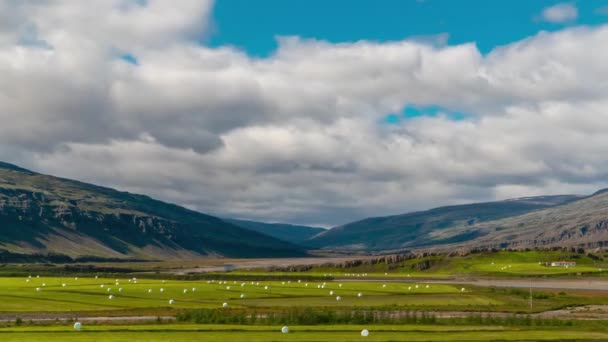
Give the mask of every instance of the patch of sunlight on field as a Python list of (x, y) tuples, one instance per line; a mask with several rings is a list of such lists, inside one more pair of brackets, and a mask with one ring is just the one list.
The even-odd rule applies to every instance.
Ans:
[(487, 263), (475, 265), (474, 269), (479, 271), (488, 272), (522, 274), (533, 274), (537, 275), (544, 274), (568, 274), (582, 272), (598, 272), (598, 268), (588, 266), (562, 267), (551, 267), (536, 263), (497, 263), (487, 262)]

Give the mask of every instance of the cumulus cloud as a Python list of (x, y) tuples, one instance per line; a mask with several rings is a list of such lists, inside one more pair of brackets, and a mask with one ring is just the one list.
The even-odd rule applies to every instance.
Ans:
[[(363, 41), (337, 44), (298, 37), (280, 37), (277, 51), (267, 58), (254, 58), (231, 46), (209, 48), (198, 43), (209, 25), (212, 2), (183, 1), (178, 8), (165, 1), (97, 1), (94, 7), (71, 1), (0, 1), (0, 13), (12, 13), (0, 23), (0, 158), (40, 171), (143, 193), (213, 214), (261, 220), (333, 225), (368, 216), (402, 212), (446, 204), (541, 194), (588, 193), (606, 185), (608, 163), (603, 156), (608, 142), (605, 134), (608, 123), (608, 51), (594, 49), (608, 44), (608, 26), (568, 29), (552, 33), (543, 32), (482, 55), (474, 43), (451, 45), (418, 39), (388, 42)], [(424, 116), (387, 124), (384, 119), (389, 114), (401, 113), (406, 106), (435, 106), (445, 111), (432, 117)], [(466, 113), (464, 120), (453, 120), (448, 112)], [(121, 59), (124, 53), (136, 57), (137, 65)]]
[(572, 3), (561, 3), (548, 7), (543, 10), (541, 14), (541, 18), (545, 21), (553, 23), (563, 23), (575, 21), (578, 17), (578, 8)]

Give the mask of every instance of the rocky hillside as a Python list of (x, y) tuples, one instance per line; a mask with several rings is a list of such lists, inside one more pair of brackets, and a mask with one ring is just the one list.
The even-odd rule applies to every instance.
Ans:
[[(547, 196), (524, 198), (503, 201), (460, 205), (443, 207), (423, 211), (391, 216), (370, 218), (333, 228), (316, 236), (305, 243), (313, 247), (327, 249), (377, 251), (395, 250), (417, 248), (428, 246), (450, 244), (472, 240), (485, 233), (474, 228), (483, 223), (515, 216), (567, 203), (576, 200), (578, 196), (565, 195), (561, 196)], [(458, 233), (450, 234), (441, 233), (454, 227), (459, 227)]]
[(474, 235), (475, 239), (445, 246), (436, 246), (441, 249), (460, 247), (473, 248), (520, 248), (543, 247), (581, 247), (585, 248), (608, 247), (608, 190), (602, 190), (590, 196), (569, 203), (499, 220), (482, 223), (469, 227), (461, 226), (439, 232), (431, 238), (443, 240), (457, 239), (458, 236)]
[(301, 248), (266, 235), (239, 227), (214, 217), (142, 196), (70, 180), (35, 173), (10, 164), (0, 163), (0, 251), (28, 254), (35, 253), (54, 253), (72, 256), (95, 256), (111, 258), (141, 258), (148, 259), (191, 258), (201, 256), (256, 257), (280, 257), (306, 255)]

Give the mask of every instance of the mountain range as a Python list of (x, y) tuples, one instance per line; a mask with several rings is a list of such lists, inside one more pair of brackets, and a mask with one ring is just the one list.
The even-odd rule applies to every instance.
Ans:
[(296, 244), (307, 244), (307, 241), (319, 234), (326, 231), (326, 229), (318, 227), (314, 227), (281, 223), (266, 223), (246, 220), (232, 219), (222, 219), (225, 221), (233, 224), (237, 226), (252, 230), (289, 242)]
[(426, 250), (449, 251), (459, 248), (467, 249), (480, 248), (529, 248), (576, 247), (591, 248), (608, 246), (608, 190), (601, 190), (587, 197), (570, 195), (529, 197), (502, 201), (442, 207), (408, 214), (366, 219), (331, 229), (316, 236), (306, 242), (310, 247), (334, 250), (351, 251), (369, 251)]
[(449, 206), (398, 215), (369, 218), (328, 229), (277, 223), (267, 223), (211, 216), (147, 197), (71, 180), (36, 173), (14, 165), (0, 162), (0, 252), (21, 254), (58, 254), (74, 257), (95, 257), (113, 259), (187, 259), (205, 257), (295, 257), (308, 255), (311, 250), (384, 253), (407, 250), (429, 250), (448, 251), (457, 248), (518, 248), (574, 246), (579, 247), (608, 247), (608, 190), (603, 190), (589, 196), (565, 195), (529, 197), (500, 201)]
[(306, 244), (312, 247), (348, 250), (368, 250), (375, 251), (403, 249), (445, 244), (473, 240), (481, 234), (473, 229), (465, 229), (456, 234), (445, 236), (437, 233), (448, 229), (458, 227), (471, 228), (485, 222), (489, 222), (571, 202), (579, 197), (572, 195), (553, 196), (531, 197), (501, 201), (469, 204), (441, 207), (423, 211), (391, 216), (369, 218), (333, 228), (314, 237)]
[(84, 256), (94, 256), (108, 258), (136, 258), (141, 259), (194, 258), (204, 256), (248, 257), (289, 257), (306, 255), (306, 251), (299, 246), (225, 222), (219, 218), (142, 196), (76, 181), (39, 174), (10, 164), (0, 163), (0, 250), (18, 254), (49, 253), (61, 254), (73, 257)]
[(520, 215), (478, 224), (470, 227), (461, 226), (447, 229), (437, 234), (436, 238), (448, 240), (458, 236), (473, 234), (476, 238), (469, 241), (461, 241), (441, 247), (445, 249), (458, 248), (509, 248), (558, 247), (580, 247), (585, 248), (608, 247), (608, 190), (601, 190), (590, 196), (585, 197), (560, 205), (554, 206)]

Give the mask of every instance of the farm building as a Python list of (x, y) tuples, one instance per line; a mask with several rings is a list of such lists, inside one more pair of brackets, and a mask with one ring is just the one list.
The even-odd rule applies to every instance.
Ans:
[(550, 266), (555, 267), (572, 267), (576, 266), (576, 262), (568, 261), (554, 261), (550, 263)]

